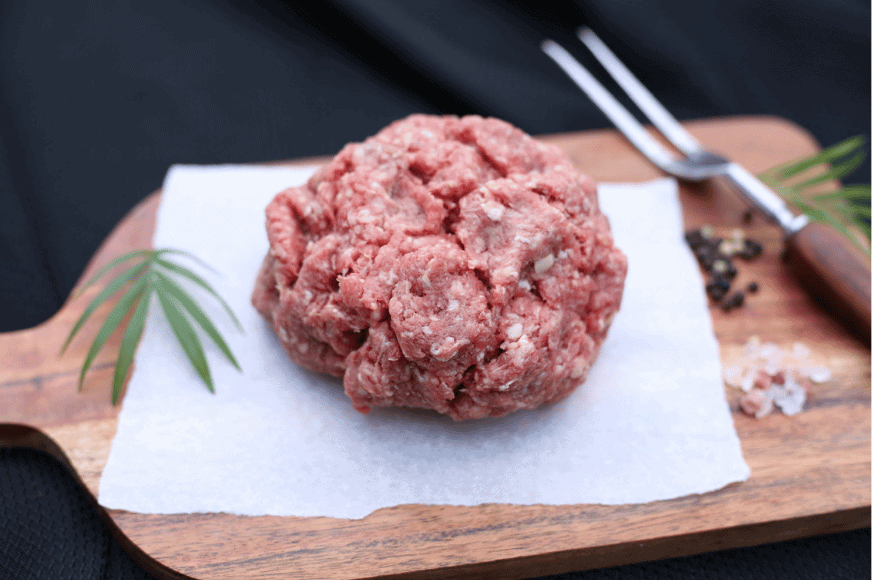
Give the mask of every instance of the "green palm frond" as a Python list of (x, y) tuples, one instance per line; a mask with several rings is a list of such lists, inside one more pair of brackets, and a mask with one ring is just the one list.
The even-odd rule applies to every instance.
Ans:
[(220, 303), (238, 329), (242, 330), (241, 325), (229, 306), (211, 286), (192, 270), (167, 258), (172, 255), (189, 258), (207, 269), (207, 265), (189, 253), (173, 249), (161, 249), (130, 252), (112, 261), (86, 282), (79, 295), (116, 267), (133, 262), (113, 278), (88, 305), (75, 323), (60, 352), (65, 352), (73, 339), (96, 310), (112, 296), (128, 288), (105, 319), (89, 349), (79, 374), (78, 389), (82, 388), (84, 378), (92, 363), (111, 335), (127, 320), (116, 363), (112, 386), (112, 403), (117, 403), (125, 379), (131, 366), (135, 350), (142, 333), (152, 297), (156, 296), (169, 325), (189, 360), (209, 390), (214, 393), (214, 384), (197, 327), (216, 345), (223, 356), (236, 368), (242, 369), (221, 334), (194, 298), (174, 278), (184, 278), (205, 290)]
[[(868, 256), (870, 252), (870, 185), (846, 185), (834, 191), (821, 191), (820, 186), (830, 181), (843, 179), (861, 165), (865, 158), (863, 137), (856, 136), (825, 149), (814, 155), (769, 169), (758, 175), (761, 179), (811, 219), (831, 226), (859, 248)], [(856, 233), (862, 234), (862, 240)]]

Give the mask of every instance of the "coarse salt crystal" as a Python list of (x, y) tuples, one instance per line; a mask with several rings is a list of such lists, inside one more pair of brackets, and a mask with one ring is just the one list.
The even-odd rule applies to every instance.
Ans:
[(761, 370), (756, 375), (754, 384), (755, 388), (766, 390), (774, 382), (775, 382), (769, 373)]
[(739, 366), (731, 366), (724, 369), (723, 374), (724, 381), (730, 386), (737, 388), (741, 387), (742, 381), (743, 369)]
[(765, 364), (764, 368), (765, 372), (769, 375), (774, 375), (778, 374), (778, 373), (781, 368), (780, 361), (773, 360), (769, 359)]
[(767, 360), (780, 360), (782, 356), (781, 351), (778, 346), (773, 343), (766, 343), (761, 345), (758, 351), (757, 356), (762, 359)]
[(744, 347), (746, 357), (751, 358), (756, 358), (758, 355), (758, 353), (761, 342), (759, 336), (754, 335), (749, 338)]
[(775, 384), (771, 389), (774, 404), (779, 407), (784, 414), (790, 416), (798, 414), (802, 409), (806, 399), (806, 394), (804, 389), (797, 384), (780, 386)]
[(753, 387), (757, 374), (758, 370), (756, 367), (752, 366), (746, 369), (739, 386), (740, 386), (741, 390), (747, 393), (751, 391)]
[(755, 389), (742, 396), (739, 402), (740, 407), (743, 412), (758, 419), (770, 414), (773, 408), (773, 399), (769, 393), (761, 389)]
[(807, 370), (807, 375), (810, 380), (815, 383), (822, 383), (828, 381), (832, 377), (832, 373), (827, 367), (819, 366), (815, 366)]
[[(794, 343), (791, 350), (783, 350), (773, 343), (760, 343), (759, 338), (753, 337), (745, 344), (745, 353), (748, 358), (746, 365), (740, 371), (730, 366), (730, 372), (724, 371), (725, 383), (734, 385), (742, 372), (738, 386), (746, 392), (738, 402), (743, 412), (759, 418), (771, 412), (773, 406), (778, 407), (785, 415), (792, 416), (802, 411), (806, 398), (806, 388), (813, 382), (820, 383), (829, 380), (832, 375), (829, 369), (823, 366), (807, 367), (797, 363), (808, 359), (811, 354), (811, 349), (799, 342)], [(784, 363), (785, 357), (790, 364)], [(762, 370), (758, 368), (762, 361)], [(751, 381), (752, 375), (756, 379)]]

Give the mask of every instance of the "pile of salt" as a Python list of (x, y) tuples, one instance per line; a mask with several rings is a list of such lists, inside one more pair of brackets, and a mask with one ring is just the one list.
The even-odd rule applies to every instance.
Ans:
[(811, 352), (807, 346), (799, 342), (795, 342), (791, 350), (784, 350), (772, 342), (762, 343), (758, 336), (752, 336), (744, 346), (744, 357), (741, 364), (731, 366), (724, 369), (724, 379), (727, 384), (744, 392), (738, 403), (742, 411), (757, 418), (761, 418), (771, 413), (776, 406), (786, 415), (791, 416), (800, 412), (805, 404), (807, 388), (813, 383), (824, 383), (832, 377), (828, 368), (818, 365), (813, 365), (810, 358)]

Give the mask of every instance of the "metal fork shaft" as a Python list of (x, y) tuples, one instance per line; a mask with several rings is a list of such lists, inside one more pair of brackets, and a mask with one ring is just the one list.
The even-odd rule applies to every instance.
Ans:
[(600, 39), (592, 30), (586, 27), (578, 29), (578, 37), (583, 42), (611, 76), (648, 118), (655, 127), (678, 149), (687, 155), (701, 152), (702, 148), (695, 138), (686, 131), (675, 118), (650, 92)]
[(809, 218), (803, 214), (796, 215), (788, 207), (781, 197), (776, 194), (765, 184), (739, 164), (732, 162), (727, 165), (724, 175), (738, 191), (760, 211), (770, 219), (781, 227), (785, 235), (789, 237), (798, 231), (809, 222)]
[(579, 36), (618, 83), (670, 142), (688, 155), (680, 160), (652, 137), (645, 128), (592, 74), (561, 46), (550, 40), (542, 42), (542, 48), (588, 96), (626, 137), (635, 146), (653, 163), (669, 174), (686, 180), (697, 181), (720, 176), (725, 177), (748, 202), (781, 227), (786, 236), (790, 236), (809, 222), (805, 215), (795, 215), (781, 198), (762, 182), (739, 165), (704, 150), (700, 145), (617, 58), (591, 30), (582, 28)]
[(560, 45), (550, 40), (542, 42), (541, 48), (591, 99), (622, 133), (651, 161), (660, 168), (665, 170), (668, 165), (675, 161), (675, 157), (664, 147), (650, 136), (646, 129), (585, 68)]

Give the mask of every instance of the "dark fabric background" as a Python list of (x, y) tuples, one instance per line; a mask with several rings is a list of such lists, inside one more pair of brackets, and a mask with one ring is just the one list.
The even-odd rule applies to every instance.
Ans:
[[(537, 48), (545, 35), (557, 39), (589, 63), (572, 33), (579, 24), (591, 25), (679, 119), (738, 114), (778, 114), (806, 128), (825, 146), (856, 134), (870, 135), (870, 3), (847, 0), (696, 1), (589, 0), (524, 2), (487, 0), (403, 1), (334, 0), (320, 3), (228, 0), (4, 1), (0, 3), (0, 332), (30, 327), (56, 313), (100, 243), (129, 209), (158, 187), (172, 163), (252, 162), (331, 154), (348, 141), (364, 139), (389, 122), (413, 112), (492, 115), (505, 119), (534, 134), (607, 127), (607, 121)], [(0, 578), (145, 578), (110, 538), (56, 464), (37, 453), (3, 451), (0, 462)], [(569, 576), (575, 578), (869, 578), (869, 530), (807, 540)], [(868, 162), (850, 181), (869, 182)], [(83, 563), (60, 572), (72, 558)]]

